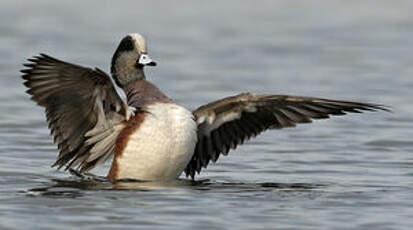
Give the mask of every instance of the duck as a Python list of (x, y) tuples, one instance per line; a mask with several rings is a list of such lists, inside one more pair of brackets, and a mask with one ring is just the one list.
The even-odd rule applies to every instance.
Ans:
[(98, 68), (89, 68), (63, 61), (43, 53), (28, 59), (21, 71), (27, 91), (33, 101), (44, 108), (49, 129), (59, 152), (53, 167), (75, 170), (80, 173), (85, 173), (112, 158), (112, 162), (106, 177), (110, 181), (128, 180), (151, 181), (169, 181), (178, 179), (183, 173), (192, 179), (212, 162), (216, 162), (221, 155), (226, 156), (229, 151), (267, 130), (274, 130), (292, 127), (302, 123), (309, 123), (317, 119), (325, 119), (331, 116), (382, 110), (389, 111), (388, 107), (378, 104), (287, 95), (242, 93), (205, 104), (192, 111), (176, 103), (146, 78), (144, 67), (158, 65), (148, 54), (146, 41), (143, 36), (136, 32), (125, 36), (120, 42), (111, 59), (110, 75)]

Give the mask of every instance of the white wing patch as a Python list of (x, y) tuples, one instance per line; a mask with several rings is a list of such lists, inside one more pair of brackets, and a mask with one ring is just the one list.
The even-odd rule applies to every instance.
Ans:
[(208, 135), (214, 130), (218, 128), (225, 123), (241, 118), (242, 112), (249, 112), (253, 113), (257, 110), (255, 106), (250, 105), (245, 107), (244, 106), (243, 110), (228, 111), (224, 113), (221, 113), (217, 115), (215, 112), (211, 112), (210, 114), (202, 116), (197, 119), (197, 124), (201, 124), (205, 122), (208, 124), (203, 131)]

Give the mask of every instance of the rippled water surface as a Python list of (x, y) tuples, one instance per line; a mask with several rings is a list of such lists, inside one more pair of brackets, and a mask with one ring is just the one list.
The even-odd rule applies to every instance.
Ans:
[[(0, 229), (411, 229), (413, 225), (413, 108), (413, 21), (411, 1), (279, 1), (68, 1), (0, 1)], [(343, 116), (290, 129), (268, 132), (242, 146), (203, 171), (195, 182), (185, 179), (171, 183), (111, 183), (77, 178), (68, 173), (49, 168), (58, 153), (48, 132), (43, 111), (33, 103), (25, 93), (19, 71), (26, 58), (44, 52), (68, 61), (108, 70), (111, 56), (120, 39), (129, 32), (139, 32), (147, 36), (150, 54), (160, 65), (147, 70), (148, 78), (178, 102), (192, 109), (210, 101), (241, 92), (292, 94), (381, 103), (392, 107), (393, 113), (381, 112)], [(110, 166), (109, 162), (92, 173), (104, 176)]]

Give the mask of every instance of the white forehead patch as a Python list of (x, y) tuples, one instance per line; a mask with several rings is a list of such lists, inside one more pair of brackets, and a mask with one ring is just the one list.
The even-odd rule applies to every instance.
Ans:
[(135, 43), (135, 47), (138, 47), (138, 49), (141, 53), (142, 52), (146, 53), (147, 51), (146, 42), (143, 36), (137, 33), (133, 33), (128, 35), (131, 36)]

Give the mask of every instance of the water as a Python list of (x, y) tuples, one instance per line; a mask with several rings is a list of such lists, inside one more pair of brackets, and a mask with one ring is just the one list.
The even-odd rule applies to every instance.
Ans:
[[(412, 93), (413, 83), (413, 4), (408, 1), (211, 1), (198, 2), (188, 1), (90, 1), (89, 2), (26, 1), (1, 1), (0, 4), (0, 151), (0, 229), (297, 229), (410, 229), (413, 225), (413, 142), (411, 138), (413, 125)], [(111, 56), (120, 39), (129, 32), (140, 32), (148, 38), (150, 56), (159, 62), (159, 67), (148, 69), (148, 78), (179, 103), (193, 109), (207, 102), (241, 92), (292, 94), (381, 103), (392, 107), (393, 113), (382, 112), (345, 116), (285, 130), (268, 132), (242, 146), (203, 171), (195, 183), (185, 179), (169, 184), (149, 183), (123, 183), (114, 185), (104, 182), (81, 180), (67, 173), (50, 168), (57, 154), (48, 130), (43, 111), (30, 101), (18, 73), (24, 59), (43, 51), (67, 61), (108, 70)], [(93, 172), (105, 176), (109, 163)]]

